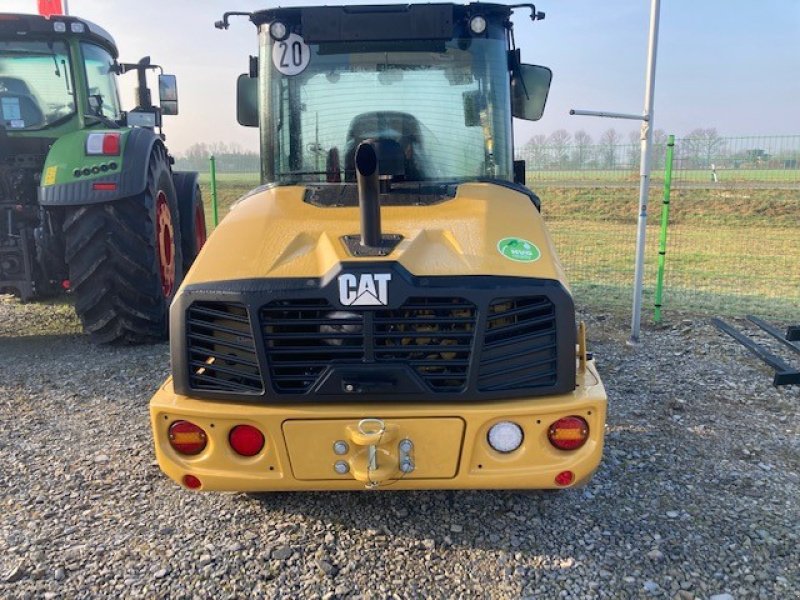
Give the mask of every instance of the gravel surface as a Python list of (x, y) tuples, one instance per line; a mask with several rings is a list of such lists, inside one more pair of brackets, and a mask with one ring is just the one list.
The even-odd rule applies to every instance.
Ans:
[(800, 597), (798, 387), (773, 389), (770, 370), (701, 319), (678, 320), (670, 328), (644, 330), (644, 343), (634, 350), (625, 344), (627, 319), (608, 315), (588, 317), (590, 337), (610, 396), (607, 448), (600, 471), (586, 488), (555, 493), (481, 492), (286, 493), (267, 495), (195, 494), (182, 490), (161, 475), (154, 461), (147, 415), (148, 398), (167, 373), (167, 345), (121, 349), (92, 347), (81, 334), (68, 305), (24, 305), (0, 298), (0, 598), (151, 597), (291, 597), (314, 598), (458, 597), (774, 599)]

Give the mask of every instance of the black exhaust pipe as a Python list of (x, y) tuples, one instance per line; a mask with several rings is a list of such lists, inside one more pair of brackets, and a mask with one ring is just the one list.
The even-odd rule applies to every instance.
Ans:
[(355, 156), (356, 174), (361, 223), (361, 235), (360, 246), (379, 247), (382, 241), (381, 220), (379, 197), (380, 188), (377, 150), (369, 140), (358, 145)]

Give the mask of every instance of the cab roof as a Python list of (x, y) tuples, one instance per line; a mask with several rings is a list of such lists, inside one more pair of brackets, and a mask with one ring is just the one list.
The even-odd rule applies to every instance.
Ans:
[(118, 56), (118, 50), (113, 38), (105, 29), (87, 20), (71, 16), (56, 16), (46, 17), (30, 14), (0, 13), (0, 40), (51, 40), (69, 38), (77, 38), (98, 43), (108, 50), (116, 60)]
[(400, 4), (290, 7), (261, 10), (250, 14), (250, 20), (257, 26), (283, 20), (294, 30), (300, 31), (305, 41), (310, 43), (348, 41), (354, 42), (401, 39), (408, 40), (447, 40), (462, 36), (469, 20), (475, 16), (483, 16), (489, 23), (488, 31), (503, 30), (511, 26), (510, 19), (513, 7), (501, 4), (482, 3), (454, 4), (433, 3), (429, 4)]

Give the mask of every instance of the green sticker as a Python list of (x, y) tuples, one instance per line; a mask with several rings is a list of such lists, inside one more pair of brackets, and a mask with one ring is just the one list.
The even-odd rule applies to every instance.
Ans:
[(523, 239), (510, 237), (500, 240), (497, 245), (498, 250), (502, 255), (511, 260), (521, 262), (533, 262), (537, 260), (541, 257), (541, 250), (533, 243)]

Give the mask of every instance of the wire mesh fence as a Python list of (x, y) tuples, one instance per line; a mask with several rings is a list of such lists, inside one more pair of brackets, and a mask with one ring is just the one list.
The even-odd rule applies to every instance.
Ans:
[[(677, 139), (675, 145), (663, 299), (664, 311), (730, 314), (753, 312), (779, 319), (797, 319), (800, 311), (800, 136), (721, 138), (709, 131), (700, 136)], [(521, 157), (527, 159), (528, 183), (543, 199), (543, 210), (578, 301), (594, 306), (628, 308), (631, 303), (639, 185), (638, 144), (608, 146), (541, 148), (534, 155), (522, 148)], [(645, 270), (644, 311), (653, 308), (658, 259), (658, 242), (663, 193), (666, 142), (655, 149), (651, 182)]]
[[(668, 320), (671, 311), (705, 314), (740, 314), (751, 312), (776, 319), (798, 319), (800, 309), (800, 136), (721, 138), (711, 130), (675, 141), (664, 278), (663, 313)], [(542, 209), (578, 303), (600, 310), (627, 310), (631, 303), (638, 212), (639, 144), (527, 144), (516, 152), (527, 164), (527, 184), (542, 197)], [(647, 236), (643, 311), (653, 310), (658, 264), (658, 244), (667, 140), (663, 135), (654, 148)], [(221, 153), (215, 157), (217, 198), (221, 218), (236, 199), (260, 183), (257, 153)], [(211, 175), (207, 156), (193, 162), (179, 159), (175, 168), (190, 168), (201, 171), (201, 184), (207, 203), (211, 197)]]

